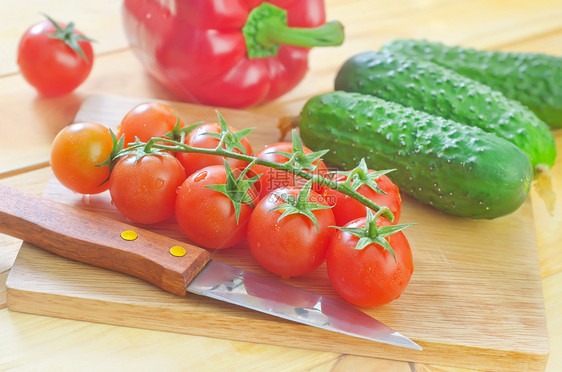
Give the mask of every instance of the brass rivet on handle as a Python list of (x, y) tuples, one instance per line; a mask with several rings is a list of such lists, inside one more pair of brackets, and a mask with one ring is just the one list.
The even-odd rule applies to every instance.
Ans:
[(132, 241), (136, 239), (137, 239), (138, 235), (135, 231), (130, 230), (126, 230), (121, 233), (122, 240), (123, 239), (128, 241)]
[(172, 246), (169, 251), (172, 256), (179, 257), (185, 256), (187, 252), (185, 248), (180, 246)]

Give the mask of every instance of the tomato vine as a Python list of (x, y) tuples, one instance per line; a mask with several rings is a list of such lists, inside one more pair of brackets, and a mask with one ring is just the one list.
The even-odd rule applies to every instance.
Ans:
[[(127, 148), (123, 148), (122, 138), (114, 142), (116, 146), (109, 159), (103, 163), (103, 166), (110, 165), (124, 155), (136, 154), (138, 158), (148, 155), (156, 155), (167, 156), (171, 153), (181, 152), (214, 155), (241, 160), (252, 165), (256, 164), (291, 173), (314, 183), (333, 189), (354, 199), (392, 222), (394, 221), (394, 216), (389, 208), (376, 203), (357, 192), (357, 187), (351, 185), (353, 177), (348, 177), (345, 181), (337, 182), (327, 177), (309, 172), (312, 162), (319, 159), (327, 150), (304, 155), (302, 143), (293, 129), (293, 152), (290, 156), (289, 160), (283, 163), (277, 163), (233, 150), (243, 148), (239, 141), (253, 129), (247, 129), (234, 133), (230, 131), (222, 115), (217, 111), (218, 116), (221, 127), (221, 134), (209, 134), (219, 139), (219, 144), (214, 148), (202, 148), (190, 146), (173, 138), (178, 136), (153, 137), (147, 143), (138, 140), (129, 144)], [(332, 172), (343, 174), (364, 176), (365, 172), (364, 162), (360, 162), (356, 168), (346, 172)], [(377, 173), (384, 174), (392, 170), (387, 170)], [(197, 125), (191, 125), (188, 130), (192, 129)], [(178, 132), (179, 127), (173, 130)], [(367, 182), (372, 184), (372, 179)]]

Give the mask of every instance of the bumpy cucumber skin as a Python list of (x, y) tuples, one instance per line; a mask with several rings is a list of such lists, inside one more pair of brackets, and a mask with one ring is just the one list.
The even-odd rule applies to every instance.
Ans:
[(477, 219), (491, 219), (514, 212), (527, 197), (533, 175), (533, 170), (527, 155), (513, 144), (495, 135), (485, 132), (479, 128), (467, 126), (372, 96), (339, 91), (312, 97), (304, 106), (300, 115), (299, 128), (301, 138), (306, 145), (314, 150), (331, 149), (324, 158), (327, 163), (342, 169), (352, 169), (363, 157), (371, 169), (396, 169), (389, 175), (402, 191), (446, 214)]
[(383, 46), (384, 51), (401, 53), (408, 56), (428, 60), (448, 68), (500, 91), (506, 96), (519, 101), (532, 110), (552, 128), (562, 128), (562, 73), (562, 58), (543, 54), (521, 53), (494, 51), (487, 51), (455, 46), (447, 46), (441, 43), (424, 40), (401, 40), (391, 41)]
[(479, 127), (485, 131), (495, 134), (513, 143), (527, 153), (534, 167), (541, 164), (551, 167), (555, 162), (557, 150), (554, 137), (547, 125), (537, 117), (534, 113), (517, 101), (506, 98), (503, 94), (483, 84), (434, 63), (400, 55), (378, 52), (365, 52), (349, 58), (339, 70), (335, 82), (335, 89), (372, 95), (461, 123)]

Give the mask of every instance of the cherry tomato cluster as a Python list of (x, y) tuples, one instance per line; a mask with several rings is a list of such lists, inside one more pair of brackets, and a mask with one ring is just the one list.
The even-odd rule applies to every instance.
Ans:
[[(337, 292), (345, 299), (358, 306), (378, 306), (398, 298), (409, 282), (413, 269), (411, 250), (407, 240), (401, 230), (409, 225), (397, 225), (401, 210), (401, 200), (399, 190), (386, 175), (387, 171), (372, 171), (362, 162), (354, 170), (331, 173), (321, 159), (325, 151), (314, 152), (303, 146), (295, 132), (292, 142), (280, 142), (267, 146), (256, 154), (246, 136), (251, 130), (238, 130), (227, 125), (221, 115), (217, 123), (200, 123), (187, 127), (176, 111), (165, 103), (151, 102), (136, 106), (125, 115), (115, 135), (101, 124), (84, 122), (73, 124), (62, 130), (54, 140), (51, 153), (51, 163), (54, 174), (63, 185), (78, 193), (92, 194), (109, 190), (113, 204), (121, 214), (135, 223), (152, 224), (175, 218), (182, 232), (197, 245), (210, 249), (224, 249), (246, 242), (257, 262), (266, 269), (286, 279), (310, 273), (325, 262), (329, 279)], [(333, 185), (345, 184), (349, 189), (380, 206), (374, 215), (372, 210)], [(382, 215), (389, 210), (394, 217), (392, 223)], [(186, 149), (210, 149), (206, 153), (187, 151)], [(319, 177), (330, 182), (311, 182)]]

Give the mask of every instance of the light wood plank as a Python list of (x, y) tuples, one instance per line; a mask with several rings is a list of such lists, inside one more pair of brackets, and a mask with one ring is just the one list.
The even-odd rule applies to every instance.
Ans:
[[(274, 103), (253, 109), (268, 115), (292, 115), (299, 110), (305, 97), (331, 89), (336, 66), (354, 53), (380, 46), (384, 42), (396, 37), (425, 37), (450, 43), (461, 43), (466, 46), (546, 53), (561, 55), (560, 2), (556, 0), (523, 1), (479, 0), (467, 2), (454, 2), (446, 0), (417, 0), (394, 2), (374, 0), (327, 0), (328, 18), (338, 18), (345, 23), (348, 36), (344, 47), (316, 49), (311, 52), (310, 71), (306, 78), (295, 90)], [(147, 78), (133, 56), (127, 53), (112, 53), (125, 45), (115, 1), (72, 2), (65, 0), (17, 2), (13, 0), (3, 0), (0, 5), (0, 75), (16, 72), (15, 47), (24, 29), (40, 18), (37, 11), (42, 10), (56, 17), (75, 20), (82, 30), (98, 39), (95, 50), (98, 55), (92, 76), (77, 92), (78, 102), (73, 102), (77, 97), (65, 98), (58, 102), (36, 100), (34, 91), (17, 75), (0, 79), (0, 179), (38, 165), (46, 165), (49, 145), (57, 130), (72, 118), (84, 98), (94, 93), (173, 99)], [(133, 345), (129, 345), (129, 328), (68, 321), (72, 325), (71, 342), (65, 342), (65, 336), (51, 331), (63, 325), (56, 319), (31, 316), (20, 317), (3, 310), (7, 317), (0, 317), (0, 338), (16, 346), (6, 355), (5, 342), (0, 343), (0, 370), (8, 359), (17, 365), (32, 368), (36, 365), (48, 369), (54, 365), (88, 367), (101, 365), (100, 355), (122, 367), (133, 365), (142, 369), (143, 361), (148, 368), (154, 359), (146, 356), (156, 353), (172, 367), (181, 368), (181, 363), (188, 359), (195, 365), (224, 370), (233, 365), (251, 369), (272, 359), (271, 370), (312, 370), (331, 370), (337, 362), (351, 357), (333, 358), (324, 363), (309, 363), (308, 351), (302, 351), (302, 358), (296, 357), (285, 348), (248, 344), (232, 353), (230, 348), (220, 349), (223, 353), (207, 354), (216, 344), (189, 340), (209, 339), (167, 333), (161, 338), (151, 336), (154, 332), (135, 334)], [(551, 350), (562, 350), (561, 300), (562, 276), (560, 272), (561, 240), (558, 218), (539, 217), (541, 204), (533, 204), (539, 238), (539, 249)], [(114, 337), (116, 353), (97, 342), (88, 342), (90, 335), (97, 335), (102, 330)], [(4, 136), (11, 133), (22, 134), (32, 145), (15, 146)], [(552, 353), (546, 371), (561, 371), (562, 361), (558, 353)], [(186, 345), (179, 353), (153, 347), (168, 339), (175, 341), (164, 345)], [(379, 361), (367, 358), (355, 369), (364, 370), (372, 368)], [(21, 343), (21, 331), (38, 327), (38, 331)], [(417, 370), (450, 370), (445, 368), (415, 364)], [(50, 345), (54, 343), (50, 353), (42, 352), (40, 345)], [(82, 27), (84, 18), (94, 20), (87, 28)], [(120, 352), (129, 347), (136, 348), (138, 352)], [(17, 330), (4, 337), (4, 330)], [(36, 355), (44, 356), (45, 363), (38, 359)], [(68, 13), (63, 9), (70, 4)]]
[(559, 371), (562, 365), (562, 353), (558, 352), (562, 347), (562, 272), (558, 272), (547, 277), (542, 280), (545, 299), (545, 303), (547, 316), (547, 322), (549, 334), (549, 338), (551, 353), (546, 367), (546, 371)]
[(25, 369), (44, 370), (98, 370), (179, 371), (234, 370), (303, 371), (336, 358), (336, 354), (285, 347), (254, 344), (243, 342), (154, 331), (51, 318), (13, 312), (0, 309), (0, 324), (11, 325), (1, 329), (2, 339), (12, 341), (0, 343), (0, 369), (5, 370)]

